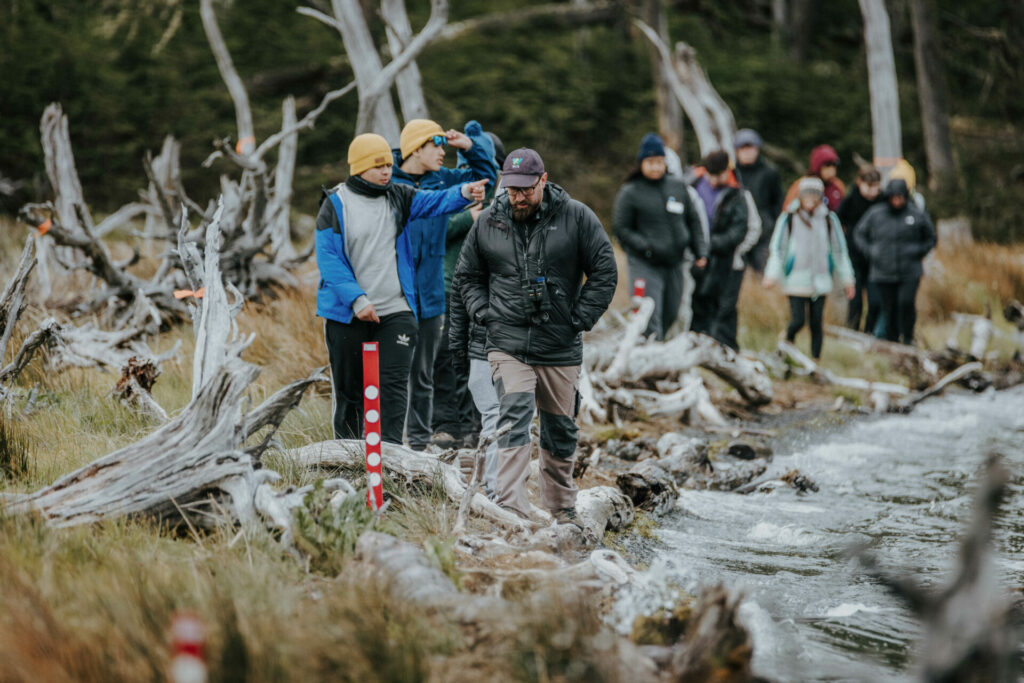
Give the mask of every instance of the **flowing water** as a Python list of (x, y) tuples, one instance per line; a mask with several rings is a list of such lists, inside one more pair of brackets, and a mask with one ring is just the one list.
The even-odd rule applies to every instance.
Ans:
[(798, 494), (789, 487), (765, 494), (740, 495), (726, 492), (683, 491), (677, 511), (666, 517), (658, 536), (664, 545), (647, 575), (694, 585), (720, 582), (747, 595), (740, 615), (754, 637), (754, 671), (775, 680), (912, 680), (914, 648), (922, 629), (909, 612), (845, 553), (854, 543), (866, 543), (884, 567), (912, 574), (925, 585), (942, 585), (958, 557), (958, 539), (971, 518), (973, 490), (987, 453), (1002, 453), (1011, 472), (1011, 489), (995, 535), (996, 562), (1005, 588), (1024, 587), (1024, 446), (1024, 387), (1006, 392), (936, 398), (922, 404), (910, 415), (859, 419), (826, 430), (801, 430), (779, 445), (768, 473), (780, 474), (796, 467), (820, 486), (819, 493)]

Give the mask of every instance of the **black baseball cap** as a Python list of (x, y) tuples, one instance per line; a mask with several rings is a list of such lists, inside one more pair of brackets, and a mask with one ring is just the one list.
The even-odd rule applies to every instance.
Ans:
[(519, 148), (509, 153), (506, 157), (502, 167), (502, 186), (515, 188), (528, 187), (534, 184), (538, 178), (545, 173), (543, 161), (537, 152), (528, 148)]

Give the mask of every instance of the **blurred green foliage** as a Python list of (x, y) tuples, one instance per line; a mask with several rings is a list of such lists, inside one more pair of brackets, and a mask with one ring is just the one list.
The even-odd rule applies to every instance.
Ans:
[[(19, 196), (0, 205), (10, 213), (22, 201), (46, 195), (37, 123), (46, 105), (55, 100), (64, 106), (87, 199), (103, 212), (132, 199), (145, 182), (140, 161), (146, 149), (157, 150), (168, 132), (182, 141), (183, 178), (190, 195), (203, 202), (216, 192), (218, 173), (234, 171), (225, 161), (201, 168), (215, 138), (235, 135), (234, 110), (207, 45), (196, 2), (189, 0), (83, 0), (73, 3), (0, 0), (0, 175), (29, 181)], [(624, 18), (608, 26), (491, 31), (429, 46), (418, 60), (432, 117), (446, 127), (459, 127), (473, 117), (501, 136), (507, 149), (530, 145), (540, 150), (553, 178), (607, 219), (616, 190), (633, 160), (638, 139), (655, 125), (648, 48)], [(813, 146), (827, 141), (842, 157), (841, 176), (852, 180), (854, 152), (871, 157), (871, 126), (860, 14), (856, 0), (820, 3), (808, 62), (796, 65), (772, 39), (766, 2), (667, 1), (671, 39), (690, 42), (717, 89), (734, 110), (738, 125), (753, 127), (785, 154), (776, 159), (787, 179), (794, 177)], [(1024, 239), (1015, 217), (1024, 211), (1021, 158), (1024, 134), (1014, 123), (1024, 115), (1022, 47), (1024, 12), (1015, 2), (937, 0), (941, 50), (949, 81), (955, 141), (966, 192), (956, 197), (929, 197), (929, 206), (938, 212), (968, 212), (981, 237), (1004, 240)], [(221, 0), (215, 4), (221, 28), (251, 98), (258, 139), (279, 128), (281, 99), (295, 94), (301, 117), (329, 90), (347, 83), (352, 77), (337, 31), (294, 11), (299, 2)], [(355, 94), (333, 103), (315, 128), (300, 135), (295, 201), (297, 211), (315, 211), (318, 187), (346, 176), (345, 154), (355, 122)], [(893, 34), (900, 85), (905, 152), (923, 180), (925, 160), (915, 86), (911, 30), (905, 0), (892, 3)], [(450, 22), (525, 5), (511, 0), (464, 0), (452, 3)], [(430, 10), (427, 0), (408, 0), (413, 26), (422, 26)], [(372, 31), (383, 46), (383, 28), (376, 12), (367, 12)], [(693, 134), (686, 137), (686, 158), (698, 157)]]

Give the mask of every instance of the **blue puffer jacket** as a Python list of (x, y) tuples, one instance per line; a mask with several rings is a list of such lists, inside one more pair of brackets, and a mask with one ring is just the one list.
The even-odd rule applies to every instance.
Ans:
[[(358, 297), (365, 294), (358, 282), (345, 249), (345, 229), (341, 202), (338, 192), (329, 192), (327, 199), (321, 205), (316, 224), (316, 251), (317, 263), (321, 276), (317, 297), (317, 316), (347, 324), (351, 322), (353, 315), (352, 305)], [(415, 315), (418, 311), (414, 284), (415, 276), (410, 231), (404, 228), (410, 219), (437, 217), (444, 221), (444, 216), (462, 209), (470, 203), (461, 195), (461, 183), (444, 191), (418, 191), (407, 186), (390, 183), (382, 200), (390, 203), (397, 225), (396, 248), (399, 280), (406, 299)], [(442, 222), (442, 244), (445, 237)]]
[[(415, 268), (415, 294), (420, 317), (426, 319), (443, 314), (445, 310), (444, 264), (447, 217), (443, 216), (413, 220), (407, 225)], [(481, 125), (475, 121), (469, 121), (463, 130), (474, 144), (470, 149), (460, 153), (460, 160), (464, 160), (470, 167), (462, 169), (441, 168), (437, 171), (425, 173), (418, 181), (401, 170), (401, 152), (394, 149), (394, 168), (393, 183), (411, 186), (424, 190), (439, 190), (463, 183), (487, 178), (493, 185), (497, 176), (493, 142), (483, 131)]]

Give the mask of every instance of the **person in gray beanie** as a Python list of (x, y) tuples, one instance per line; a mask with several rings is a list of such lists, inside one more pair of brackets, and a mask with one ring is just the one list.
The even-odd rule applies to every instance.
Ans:
[(768, 246), (772, 237), (774, 224), (781, 212), (784, 194), (780, 175), (776, 167), (761, 155), (763, 140), (757, 132), (747, 127), (738, 131), (734, 139), (734, 144), (737, 163), (736, 172), (742, 186), (752, 195), (761, 219), (762, 231), (758, 242), (746, 255), (745, 259), (748, 266), (758, 273), (763, 273), (768, 256)]

